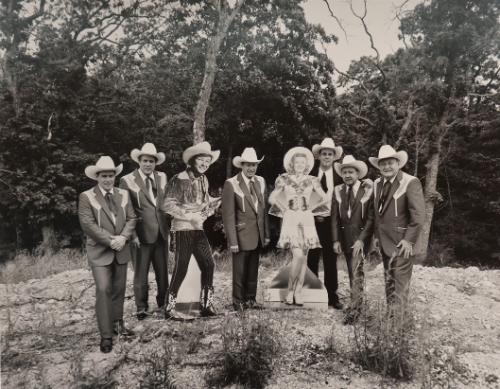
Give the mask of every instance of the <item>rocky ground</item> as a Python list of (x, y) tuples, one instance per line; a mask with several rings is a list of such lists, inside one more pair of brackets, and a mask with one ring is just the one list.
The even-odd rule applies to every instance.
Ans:
[[(86, 269), (63, 272), (44, 279), (36, 279), (17, 284), (0, 284), (0, 328), (2, 335), (1, 383), (3, 388), (73, 388), (108, 387), (135, 388), (148, 380), (148, 371), (152, 370), (159, 355), (168, 354), (171, 358), (168, 369), (178, 388), (204, 388), (221, 361), (223, 345), (222, 333), (232, 326), (261, 321), (275, 333), (274, 339), (280, 347), (267, 388), (361, 388), (394, 387), (409, 388), (432, 387), (500, 388), (500, 271), (482, 271), (473, 267), (464, 269), (416, 267), (412, 282), (417, 327), (414, 347), (421, 356), (415, 359), (415, 373), (410, 381), (394, 380), (366, 370), (352, 361), (353, 343), (353, 326), (342, 326), (342, 313), (337, 311), (317, 311), (298, 309), (251, 311), (242, 317), (224, 308), (230, 303), (231, 282), (229, 269), (217, 269), (215, 282), (218, 305), (221, 315), (213, 319), (200, 319), (192, 323), (175, 323), (163, 321), (158, 314), (142, 322), (136, 321), (130, 272), (125, 306), (126, 322), (137, 334), (131, 339), (117, 339), (112, 354), (101, 354), (98, 349), (98, 337), (94, 312), (94, 289), (91, 272)], [(383, 270), (379, 265), (367, 270), (367, 293), (371, 301), (383, 300)], [(260, 272), (260, 291), (270, 282), (277, 270), (269, 260)], [(340, 271), (340, 290), (347, 297), (348, 284), (347, 273)], [(151, 273), (151, 286), (154, 298), (154, 284)]]

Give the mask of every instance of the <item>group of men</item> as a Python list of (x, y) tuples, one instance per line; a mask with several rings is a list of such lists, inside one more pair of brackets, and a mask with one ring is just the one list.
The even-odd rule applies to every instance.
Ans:
[[(123, 165), (116, 166), (109, 156), (100, 157), (96, 164), (85, 168), (86, 175), (98, 183), (80, 195), (79, 204), (80, 223), (87, 238), (86, 249), (96, 286), (96, 315), (101, 336), (100, 349), (106, 353), (112, 351), (114, 335), (133, 335), (123, 322), (123, 307), (126, 283), (127, 265), (135, 249), (134, 274), (134, 293), (138, 320), (144, 320), (150, 315), (148, 278), (149, 268), (153, 265), (157, 287), (156, 305), (165, 312), (165, 319), (186, 320), (175, 308), (177, 292), (184, 277), (192, 253), (202, 270), (202, 291), (200, 299), (200, 315), (213, 317), (213, 258), (203, 230), (203, 222), (220, 203), (228, 248), (232, 254), (233, 276), (232, 302), (235, 310), (263, 308), (256, 300), (260, 251), (271, 242), (267, 206), (267, 187), (264, 178), (255, 174), (261, 161), (253, 148), (246, 148), (241, 155), (233, 158), (233, 165), (242, 171), (225, 182), (221, 199), (212, 199), (208, 193), (208, 182), (203, 174), (219, 156), (219, 151), (212, 151), (207, 141), (184, 150), (183, 157), (188, 168), (168, 182), (165, 174), (155, 168), (165, 161), (165, 154), (157, 151), (153, 144), (147, 143), (140, 149), (131, 150), (131, 157), (138, 165), (137, 169), (121, 178), (119, 188), (114, 186), (116, 176), (121, 173)], [(387, 301), (390, 306), (406, 302), (412, 269), (412, 257), (424, 216), (424, 200), (420, 180), (400, 170), (408, 160), (406, 152), (398, 151), (387, 145), (382, 146), (377, 157), (370, 157), (371, 164), (379, 170), (381, 177), (374, 182), (364, 178), (369, 170), (365, 163), (348, 154), (338, 163), (344, 150), (328, 137), (311, 149), (319, 162), (312, 174), (319, 178), (322, 188), (331, 200), (328, 210), (314, 218), (322, 248), (309, 251), (308, 266), (318, 276), (320, 256), (323, 258), (324, 280), (330, 307), (343, 309), (338, 294), (337, 255), (345, 253), (351, 287), (351, 303), (344, 320), (345, 324), (354, 322), (359, 314), (363, 288), (363, 260), (372, 242), (381, 251), (385, 272)], [(175, 264), (170, 287), (167, 267), (170, 226), (175, 232)], [(339, 185), (335, 173), (343, 179)]]

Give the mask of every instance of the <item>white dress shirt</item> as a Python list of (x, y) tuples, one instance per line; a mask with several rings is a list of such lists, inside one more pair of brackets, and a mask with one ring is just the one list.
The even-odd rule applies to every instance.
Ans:
[[(155, 175), (154, 177), (154, 172), (150, 175), (148, 176), (144, 174), (141, 170), (142, 169), (138, 169), (140, 175), (143, 181), (147, 188), (147, 178), (150, 177), (155, 183), (156, 185)], [(153, 185), (149, 185), (149, 193), (150, 197), (152, 200), (154, 205), (156, 206), (156, 199), (153, 193), (152, 186)]]
[[(98, 185), (99, 188), (104, 198), (106, 199), (106, 193), (107, 195), (108, 191), (104, 189), (100, 186)], [(113, 224), (116, 224), (116, 220), (115, 216), (111, 211), (111, 215)], [(112, 196), (114, 194), (114, 190), (112, 188), (109, 192)]]
[[(255, 178), (249, 179), (244, 173), (241, 174), (246, 185), (250, 193), (251, 193), (251, 189), (250, 182), (254, 182), (254, 186), (255, 184)], [(256, 210), (258, 207), (258, 194), (256, 193), (255, 192), (256, 198), (254, 201), (254, 205)]]
[(326, 176), (326, 181), (328, 190), (326, 194), (327, 194), (328, 200), (326, 207), (329, 209), (323, 213), (317, 215), (320, 216), (326, 217), (330, 216), (331, 206), (332, 199), (334, 190), (334, 179), (333, 168), (331, 167), (327, 170), (326, 171), (322, 170), (321, 165), (318, 170), (318, 172), (317, 177), (320, 182), (322, 178), (324, 173)]

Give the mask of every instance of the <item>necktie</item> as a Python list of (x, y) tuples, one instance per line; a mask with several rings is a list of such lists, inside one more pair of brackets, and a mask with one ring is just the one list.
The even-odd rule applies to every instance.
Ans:
[(321, 185), (322, 188), (325, 193), (329, 191), (328, 190), (326, 174), (324, 171), (320, 181)]
[(147, 176), (147, 178), (146, 183), (148, 192), (152, 191), (154, 199), (156, 199), (157, 195), (157, 189), (155, 181), (150, 177), (152, 176)]
[(117, 212), (116, 206), (112, 196), (112, 193), (109, 191), (107, 191), (105, 195), (105, 199), (109, 209), (112, 213), (112, 214), (116, 216)]
[(353, 206), (354, 201), (353, 192), (353, 188), (351, 185), (347, 185), (347, 197), (348, 211), (347, 213), (349, 218), (351, 217), (351, 213)]
[(386, 180), (385, 180), (380, 198), (379, 202), (379, 206), (378, 210), (380, 214), (381, 213), (388, 196), (391, 186), (391, 185), (390, 181)]
[(256, 203), (258, 202), (258, 198), (255, 186), (255, 183), (252, 179), (250, 182), (250, 193), (252, 197), (254, 203)]

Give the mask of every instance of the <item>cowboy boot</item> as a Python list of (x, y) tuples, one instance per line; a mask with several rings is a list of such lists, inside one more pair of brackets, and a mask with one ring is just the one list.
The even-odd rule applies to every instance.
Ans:
[(176, 305), (176, 298), (172, 294), (168, 294), (168, 302), (166, 305), (164, 313), (165, 313), (165, 320), (169, 319), (175, 321), (190, 321), (194, 320), (194, 317), (189, 315), (184, 314), (180, 312), (175, 309)]
[(213, 287), (203, 287), (201, 292), (200, 299), (200, 315), (203, 317), (212, 317), (217, 315), (214, 306), (214, 301), (213, 297), (214, 291)]

